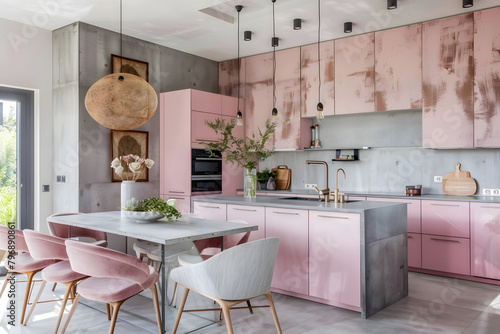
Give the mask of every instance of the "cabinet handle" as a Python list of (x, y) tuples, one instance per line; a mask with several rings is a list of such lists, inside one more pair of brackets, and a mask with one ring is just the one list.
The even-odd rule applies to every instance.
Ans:
[(443, 239), (439, 238), (430, 238), (430, 240), (438, 241), (451, 242), (460, 243), (460, 241), (456, 240)]
[(336, 216), (319, 215), (318, 215), (317, 217), (325, 218), (340, 219), (349, 219), (348, 217)]
[(178, 197), (170, 197), (170, 199), (183, 200), (187, 199), (186, 198)]
[(169, 191), (169, 193), (183, 194), (186, 192), (180, 191)]
[(272, 212), (276, 214), (280, 214), (295, 215), (299, 215), (299, 213), (287, 212), (283, 212), (274, 211)]
[(460, 205), (454, 204), (431, 204), (429, 205), (436, 206), (450, 206), (457, 207)]
[(209, 208), (220, 209), (220, 207), (216, 206), (201, 205), (198, 206), (204, 208)]
[(480, 208), (496, 209), (500, 209), (500, 207), (496, 206), (480, 206)]
[(218, 142), (218, 140), (201, 139), (195, 139), (195, 141), (211, 142)]
[(237, 208), (233, 208), (233, 210), (240, 211), (244, 211), (255, 212), (258, 210), (252, 209), (245, 209)]

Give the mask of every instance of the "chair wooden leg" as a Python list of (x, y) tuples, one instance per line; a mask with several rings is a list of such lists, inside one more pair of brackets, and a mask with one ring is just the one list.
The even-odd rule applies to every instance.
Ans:
[(109, 330), (109, 334), (113, 334), (114, 332), (115, 327), (119, 310), (121, 306), (125, 300), (120, 301), (111, 303), (110, 303), (113, 309), (113, 313)]
[(53, 284), (52, 291), (55, 291), (56, 285), (57, 287), (57, 282), (56, 282)]
[(109, 303), (106, 303), (106, 311), (108, 319), (109, 322), (111, 319), (111, 313), (112, 311), (110, 306)]
[(162, 324), (159, 306), (158, 295), (156, 287), (156, 284), (153, 284), (150, 289), (152, 290), (153, 295), (153, 299), (156, 315), (158, 324), (159, 332), (161, 334), (163, 334)]
[(24, 322), (23, 324), (25, 327), (36, 306), (40, 298), (47, 281), (44, 280), (41, 285), (33, 303), (27, 316), (26, 317)]
[(265, 295), (268, 301), (273, 317), (276, 327), (278, 333), (281, 334), (282, 334), (282, 332), (278, 318), (274, 303), (272, 298), (271, 291), (267, 291), (264, 295)]
[(62, 302), (61, 307), (56, 324), (54, 331), (54, 334), (57, 334), (60, 325), (68, 299), (71, 293), (74, 289), (75, 284), (76, 286), (76, 281), (72, 281), (74, 282), (63, 283), (67, 286), (66, 287), (65, 293)]
[(178, 327), (182, 314), (184, 308), (190, 289), (189, 290), (186, 286), (181, 302), (172, 331), (172, 334), (175, 334), (177, 331)]
[(36, 273), (37, 272), (29, 272), (24, 274), (28, 275), (27, 276), (26, 287), (25, 293), (22, 310), (21, 314), (20, 323), (23, 324), (24, 322), (24, 318), (29, 298), (31, 291), (33, 278)]
[[(173, 292), (172, 294), (172, 298), (170, 303), (169, 306), (172, 306), (173, 303), (176, 295), (177, 287), (178, 283), (176, 282), (174, 282)], [(175, 303), (174, 306), (175, 308)]]
[(10, 277), (11, 277), (13, 273), (12, 272), (8, 272), (6, 275), (4, 282), (2, 286), (2, 288), (0, 292), (0, 299), (2, 296), (4, 291), (9, 283)]
[(228, 333), (229, 334), (233, 334), (233, 330), (232, 325), (230, 314), (230, 306), (222, 301), (219, 302), (223, 312), (227, 329)]
[(61, 334), (64, 334), (68, 326), (71, 319), (78, 304), (79, 300), (81, 296), (79, 293), (74, 300), (73, 303), (72, 307), (68, 315), (62, 330)]
[(247, 300), (246, 302), (250, 312), (252, 314), (254, 313), (252, 307), (250, 300)]

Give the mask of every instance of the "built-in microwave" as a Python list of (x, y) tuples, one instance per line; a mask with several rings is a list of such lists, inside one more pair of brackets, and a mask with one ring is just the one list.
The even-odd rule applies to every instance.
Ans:
[(220, 193), (222, 190), (222, 159), (219, 151), (213, 151), (215, 156), (212, 155), (204, 149), (192, 149), (191, 182), (191, 192), (194, 193), (201, 192)]

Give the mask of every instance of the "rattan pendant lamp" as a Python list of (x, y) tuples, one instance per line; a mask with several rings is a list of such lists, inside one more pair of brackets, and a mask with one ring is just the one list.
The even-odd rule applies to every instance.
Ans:
[[(136, 128), (147, 122), (154, 114), (156, 110), (158, 102), (157, 94), (151, 85), (147, 81), (136, 75), (125, 73), (113, 73), (102, 78), (92, 85), (88, 91), (85, 98), (85, 106), (91, 117), (100, 124), (108, 128), (116, 130), (128, 130)], [(122, 30), (122, 0), (120, 0), (120, 59), (122, 56), (123, 43)], [(120, 63), (120, 72), (122, 72), (122, 67)]]

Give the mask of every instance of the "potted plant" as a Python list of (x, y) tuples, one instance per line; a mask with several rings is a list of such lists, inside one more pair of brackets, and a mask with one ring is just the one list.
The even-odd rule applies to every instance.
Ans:
[(214, 122), (206, 121), (206, 124), (221, 136), (221, 141), (202, 143), (205, 147), (212, 155), (217, 156), (213, 151), (216, 150), (225, 153), (225, 163), (229, 162), (234, 163), (245, 168), (244, 189), (244, 196), (248, 198), (254, 198), (256, 195), (256, 183), (257, 179), (256, 172), (256, 167), (258, 162), (265, 159), (271, 155), (273, 151), (266, 148), (266, 143), (272, 133), (274, 132), (276, 125), (267, 119), (265, 130), (262, 132), (260, 128), (257, 136), (254, 132), (250, 137), (244, 138), (237, 138), (231, 133), (236, 124), (218, 119)]
[(274, 177), (276, 176), (276, 173), (271, 171), (267, 168), (262, 171), (258, 171), (257, 174), (257, 180), (259, 181), (261, 188), (262, 189), (266, 189), (268, 180), (271, 176)]

